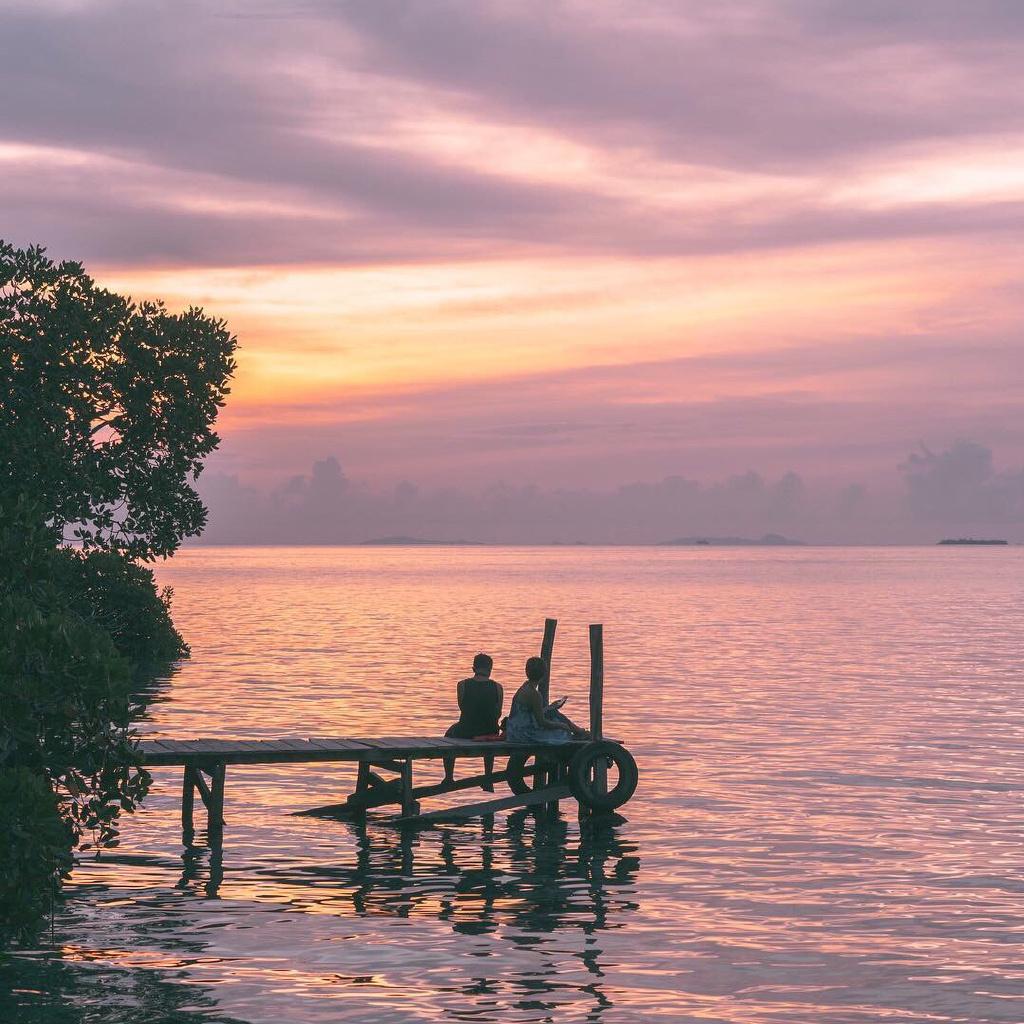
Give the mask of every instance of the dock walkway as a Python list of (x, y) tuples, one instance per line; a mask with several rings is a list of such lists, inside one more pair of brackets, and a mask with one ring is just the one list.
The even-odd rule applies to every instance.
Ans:
[[(395, 824), (434, 821), (447, 817), (464, 818), (498, 810), (542, 804), (557, 808), (558, 801), (572, 795), (567, 782), (568, 768), (577, 751), (591, 744), (584, 740), (555, 745), (466, 740), (441, 737), (293, 737), (253, 740), (204, 738), (188, 740), (146, 739), (138, 744), (145, 768), (183, 767), (182, 824), (184, 842), (191, 845), (196, 792), (207, 810), (208, 838), (211, 846), (220, 847), (223, 837), (226, 766), (274, 764), (353, 763), (358, 771), (355, 789), (344, 802), (313, 809), (310, 813), (343, 813), (361, 815), (370, 809), (396, 803), (402, 810)], [(482, 758), (488, 768), (481, 774), (422, 786), (413, 785), (413, 764), (418, 760)], [(507, 782), (514, 796), (420, 815), (420, 799), (488, 785)], [(508, 757), (505, 770), (493, 771), (495, 757)], [(388, 779), (379, 772), (392, 773)]]
[[(637, 783), (636, 762), (619, 742), (603, 740), (603, 641), (601, 625), (590, 626), (591, 667), (590, 729), (593, 739), (552, 744), (473, 740), (428, 736), (336, 737), (288, 737), (269, 739), (200, 738), (196, 739), (146, 738), (138, 746), (145, 768), (183, 767), (181, 815), (184, 843), (192, 845), (195, 795), (197, 791), (207, 812), (207, 836), (211, 847), (219, 849), (222, 843), (225, 781), (227, 766), (270, 764), (352, 763), (358, 768), (355, 789), (343, 802), (299, 813), (339, 813), (362, 815), (370, 808), (399, 805), (400, 815), (390, 820), (403, 825), (473, 817), (527, 806), (541, 806), (556, 810), (561, 799), (574, 796), (583, 815), (613, 810), (631, 798)], [(469, 758), (484, 758), (483, 773), (416, 786), (413, 781), (413, 766), (416, 761), (444, 759), (450, 763)], [(421, 813), (419, 800), (477, 787), (491, 793), (496, 783), (505, 782), (513, 795)], [(556, 620), (546, 619), (541, 650), (541, 658), (550, 667)], [(543, 701), (547, 704), (549, 680), (545, 677), (540, 688)], [(503, 770), (494, 771), (495, 758), (508, 758)], [(614, 771), (615, 785), (609, 785), (609, 772)]]
[(538, 745), (510, 743), (503, 741), (479, 741), (437, 737), (385, 737), (372, 738), (298, 737), (252, 740), (202, 738), (193, 740), (143, 739), (140, 745), (146, 766), (185, 766), (216, 762), (227, 764), (299, 763), (314, 762), (372, 762), (382, 759), (437, 759), (450, 756), (461, 757), (502, 756), (537, 752)]

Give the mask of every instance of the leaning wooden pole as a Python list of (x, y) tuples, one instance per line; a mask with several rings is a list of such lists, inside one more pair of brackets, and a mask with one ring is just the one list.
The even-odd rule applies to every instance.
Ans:
[(540, 656), (544, 661), (547, 667), (547, 672), (539, 687), (542, 703), (546, 706), (550, 700), (550, 673), (557, 620), (552, 618), (546, 618), (545, 621), (543, 638), (541, 647)]

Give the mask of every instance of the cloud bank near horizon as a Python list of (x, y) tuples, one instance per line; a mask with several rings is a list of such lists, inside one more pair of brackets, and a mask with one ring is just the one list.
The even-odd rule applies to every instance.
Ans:
[(753, 471), (705, 484), (675, 474), (652, 483), (634, 483), (606, 489), (543, 488), (497, 484), (479, 488), (422, 488), (406, 480), (389, 489), (378, 489), (348, 478), (333, 455), (315, 462), (310, 473), (297, 475), (269, 491), (243, 485), (235, 476), (217, 473), (202, 476), (199, 487), (210, 508), (210, 522), (202, 544), (345, 544), (398, 536), (430, 541), (529, 544), (569, 543), (644, 544), (696, 536), (744, 536), (756, 539), (770, 532), (817, 543), (931, 543), (943, 536), (1010, 534), (1013, 542), (1024, 542), (1024, 468), (998, 471), (988, 448), (965, 440), (937, 453), (923, 447), (898, 466), (900, 486), (877, 492), (857, 482), (833, 488), (807, 482), (791, 471), (771, 480)]

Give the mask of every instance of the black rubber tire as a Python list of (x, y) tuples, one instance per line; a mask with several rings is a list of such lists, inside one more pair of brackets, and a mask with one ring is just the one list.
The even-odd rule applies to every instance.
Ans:
[(522, 795), (532, 792), (535, 787), (536, 779), (532, 776), (528, 778), (524, 777), (523, 772), (526, 767), (526, 762), (535, 755), (531, 754), (512, 753), (509, 757), (506, 768), (508, 774), (507, 783), (513, 794)]
[[(638, 770), (635, 758), (620, 744), (605, 740), (590, 742), (574, 755), (568, 769), (568, 785), (573, 795), (580, 804), (594, 811), (611, 811), (626, 803), (634, 794), (638, 781)], [(618, 771), (618, 779), (614, 788), (603, 795), (594, 791), (591, 782), (591, 769), (598, 758), (613, 761)]]

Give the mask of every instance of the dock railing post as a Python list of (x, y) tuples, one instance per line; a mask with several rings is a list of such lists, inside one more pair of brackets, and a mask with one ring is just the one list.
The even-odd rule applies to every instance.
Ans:
[[(604, 677), (603, 624), (590, 624), (589, 629), (591, 667), (589, 700), (590, 706), (590, 731), (594, 740), (601, 740), (603, 735), (603, 699)], [(594, 784), (599, 793), (607, 792), (607, 771), (603, 765), (594, 769)]]
[(547, 672), (539, 687), (540, 694), (543, 705), (548, 705), (550, 698), (550, 673), (557, 620), (552, 618), (546, 618), (545, 621), (543, 638), (541, 647), (540, 656), (544, 661), (547, 667)]

